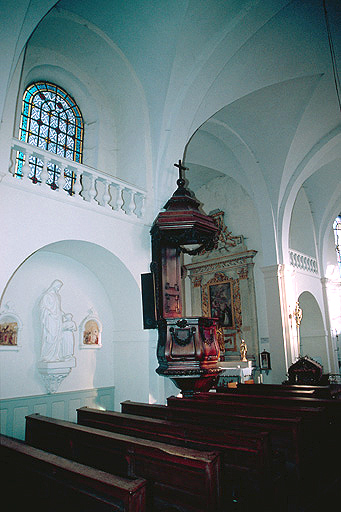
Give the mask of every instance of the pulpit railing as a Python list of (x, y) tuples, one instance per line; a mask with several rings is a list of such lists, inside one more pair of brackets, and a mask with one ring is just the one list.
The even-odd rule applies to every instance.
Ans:
[(143, 218), (146, 194), (144, 190), (126, 182), (88, 166), (71, 160), (13, 138), (11, 148), (11, 156), (9, 170), (15, 180), (24, 187), (41, 187), (41, 191), (52, 192), (56, 194), (55, 198), (60, 197), (69, 197), (72, 202), (85, 201), (108, 210), (132, 216), (136, 218)]

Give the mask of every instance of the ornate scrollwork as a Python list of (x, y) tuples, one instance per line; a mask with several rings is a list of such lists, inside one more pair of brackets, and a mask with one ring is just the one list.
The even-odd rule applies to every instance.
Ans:
[[(176, 329), (172, 326), (169, 330), (169, 331), (171, 335), (173, 343), (175, 343), (178, 345), (183, 347), (188, 345), (194, 337), (195, 331), (196, 333), (196, 328), (192, 327), (188, 329), (186, 328), (182, 328)], [(180, 333), (185, 334), (185, 337), (180, 337), (179, 335)], [(187, 324), (186, 320), (183, 321)]]
[(214, 332), (215, 331), (210, 330), (209, 333), (208, 338), (207, 335), (205, 332), (205, 328), (201, 326), (199, 328), (199, 332), (203, 343), (210, 346), (215, 341)]

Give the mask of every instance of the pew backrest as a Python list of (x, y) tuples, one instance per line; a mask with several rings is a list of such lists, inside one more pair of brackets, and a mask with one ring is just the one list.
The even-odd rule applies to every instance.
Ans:
[(68, 458), (123, 477), (139, 477), (147, 479), (147, 507), (157, 511), (166, 507), (179, 506), (186, 510), (214, 512), (220, 508), (220, 458), (218, 452), (205, 452), (152, 441), (87, 427), (64, 421), (51, 419), (37, 414), (26, 416), (26, 441), (30, 444)]
[(270, 474), (272, 466), (272, 454), (271, 437), (268, 431), (249, 432), (215, 426), (209, 428), (193, 424), (139, 416), (111, 411), (104, 411), (87, 407), (83, 407), (77, 410), (77, 423), (83, 425), (110, 431), (144, 438), (197, 449), (219, 450), (223, 455), (223, 463), (230, 468), (234, 467), (243, 467), (255, 470), (264, 476)]
[(173, 421), (192, 423), (194, 424), (212, 426), (224, 426), (227, 428), (258, 432), (266, 430), (270, 432), (274, 448), (284, 453), (289, 462), (294, 463), (299, 469), (302, 464), (301, 450), (303, 435), (303, 430), (302, 419), (298, 417), (288, 418), (267, 417), (238, 414), (229, 411), (215, 410), (213, 415), (210, 410), (204, 408), (200, 409), (192, 408), (188, 406), (184, 408), (173, 408), (163, 405), (140, 403), (127, 400), (121, 403), (121, 409), (124, 413), (149, 417), (169, 419)]
[[(92, 509), (101, 512), (142, 512), (146, 510), (146, 480), (139, 478), (131, 479), (121, 478), (79, 463), (58, 456), (28, 445), (21, 441), (0, 435), (0, 459), (2, 467), (2, 499), (4, 503), (11, 503), (11, 509), (15, 510), (28, 509), (43, 511), (47, 510), (52, 511), (65, 510), (79, 512)], [(5, 497), (9, 498), (9, 502), (5, 501)]]

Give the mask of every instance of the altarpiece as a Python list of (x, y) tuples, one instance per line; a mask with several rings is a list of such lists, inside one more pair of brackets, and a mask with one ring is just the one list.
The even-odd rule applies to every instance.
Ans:
[(191, 309), (191, 314), (205, 317), (218, 318), (219, 327), (217, 331), (221, 354), (220, 361), (240, 361), (240, 343), (243, 338), (247, 345), (247, 358), (254, 362), (258, 361), (259, 354), (255, 288), (253, 266), (257, 251), (247, 249), (243, 235), (233, 236), (224, 223), (224, 211), (219, 210), (209, 213), (218, 227), (218, 239), (213, 250), (203, 250), (199, 255), (193, 256), (190, 263), (185, 264), (186, 273), (190, 281)]

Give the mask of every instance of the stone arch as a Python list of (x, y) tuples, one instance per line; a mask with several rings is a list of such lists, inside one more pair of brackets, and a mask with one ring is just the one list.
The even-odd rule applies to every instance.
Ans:
[[(63, 283), (60, 293), (63, 313), (71, 313), (76, 324), (74, 351), (77, 364), (59, 391), (72, 391), (76, 389), (89, 389), (99, 386), (116, 386), (116, 374), (121, 375), (120, 365), (123, 360), (126, 367), (129, 359), (133, 365), (139, 363), (129, 351), (126, 362), (124, 353), (120, 358), (114, 356), (122, 351), (122, 344), (132, 332), (141, 330), (142, 324), (141, 299), (139, 286), (129, 270), (120, 259), (108, 250), (94, 243), (78, 240), (62, 240), (42, 247), (25, 259), (12, 275), (7, 285), (2, 298), (3, 304), (10, 302), (14, 305), (23, 322), (21, 349), (16, 355), (10, 354), (1, 370), (4, 384), (3, 395), (11, 393), (15, 396), (38, 395), (45, 392), (37, 367), (41, 349), (41, 326), (39, 314), (39, 299), (48, 286), (57, 278)], [(80, 351), (78, 341), (82, 322), (89, 314), (90, 309), (95, 311), (103, 327), (101, 349), (96, 351)], [(136, 385), (133, 374), (127, 373), (124, 382), (117, 382), (118, 389), (123, 388), (131, 378), (133, 389)], [(25, 373), (25, 379), (18, 378)]]
[(302, 320), (300, 326), (300, 353), (303, 357), (306, 355), (323, 365), (324, 373), (328, 373), (330, 370), (330, 359), (327, 346), (327, 335), (325, 329), (322, 313), (318, 303), (314, 296), (309, 291), (305, 291), (300, 294), (299, 299), (300, 308), (302, 309)]

